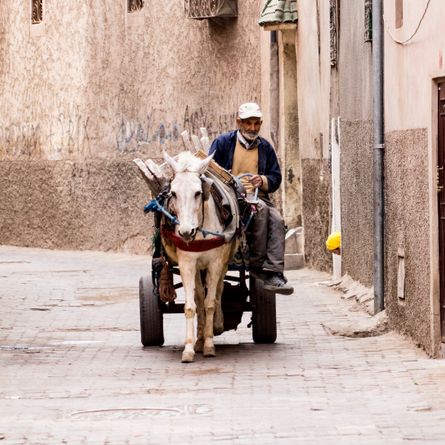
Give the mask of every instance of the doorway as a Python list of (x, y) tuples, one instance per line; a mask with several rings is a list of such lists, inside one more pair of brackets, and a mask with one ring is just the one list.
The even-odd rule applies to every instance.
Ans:
[(445, 342), (445, 192), (444, 188), (445, 184), (445, 103), (445, 81), (438, 84), (438, 146), (436, 183), (438, 200), (438, 209), (439, 251), (439, 265), (440, 287), (440, 312), (441, 336), (442, 342)]

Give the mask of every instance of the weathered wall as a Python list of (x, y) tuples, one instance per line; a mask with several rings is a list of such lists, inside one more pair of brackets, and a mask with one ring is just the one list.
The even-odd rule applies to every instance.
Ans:
[(339, 97), (340, 113), (341, 119), (347, 121), (358, 121), (367, 122), (372, 116), (372, 106), (373, 102), (372, 89), (372, 44), (364, 39), (365, 28), (364, 0), (361, 0), (347, 3), (347, 8), (342, 8), (340, 12), (338, 64), (340, 93)]
[[(385, 166), (385, 277), (385, 303), (392, 325), (400, 331), (409, 335), (418, 343), (424, 346), (432, 354), (432, 341), (431, 336), (432, 312), (431, 303), (428, 297), (430, 292), (429, 233), (427, 229), (430, 224), (427, 168), (428, 150), (428, 136), (426, 128), (417, 130), (395, 131), (386, 134)], [(398, 259), (399, 253), (404, 253), (405, 263), (405, 299), (398, 298), (397, 287)]]
[[(403, 2), (403, 25), (396, 29), (394, 2), (388, 0), (384, 2), (385, 14), (385, 133), (385, 184), (386, 288), (385, 297), (391, 322), (401, 330), (410, 335), (432, 355), (438, 355), (440, 348), (440, 308), (437, 199), (436, 187), (437, 145), (437, 81), (445, 79), (443, 18), (445, 13), (444, 2), (421, 0), (417, 2)], [(397, 269), (396, 256), (398, 248), (404, 248), (406, 265), (405, 302), (398, 300), (395, 288)]]
[(154, 219), (142, 213), (143, 204), (149, 200), (149, 194), (142, 180), (137, 176), (130, 162), (116, 160), (105, 162), (100, 160), (86, 161), (66, 161), (28, 160), (20, 163), (13, 161), (0, 161), (0, 174), (2, 185), (0, 205), (0, 231), (3, 244), (29, 246), (37, 246), (45, 248), (84, 249), (116, 250), (140, 253), (147, 253), (150, 249), (149, 236)]
[(325, 245), (325, 241), (328, 236), (330, 217), (330, 178), (329, 165), (327, 160), (306, 159), (301, 160), (302, 172), (303, 194), (303, 207), (305, 242), (305, 260), (307, 266), (320, 270), (329, 270), (330, 266), (331, 256), (326, 250)]
[(341, 164), (340, 169), (341, 191), (342, 270), (343, 274), (348, 274), (354, 279), (368, 286), (373, 286), (373, 168), (372, 85), (372, 52), (371, 43), (364, 40), (365, 26), (364, 1), (348, 2), (348, 8), (342, 8), (340, 14), (338, 64), (340, 135)]
[[(239, 18), (223, 24), (185, 19), (182, 2), (177, 0), (147, 1), (142, 11), (127, 15), (125, 0), (79, 1), (45, 0), (44, 25), (30, 25), (30, 11), (12, 0), (4, 0), (0, 4), (0, 168), (7, 173), (0, 176), (0, 218), (1, 224), (0, 243), (58, 247), (145, 250), (130, 240), (143, 239), (148, 243), (147, 220), (140, 214), (146, 192), (143, 183), (134, 178), (130, 179), (132, 166), (125, 164), (135, 157), (160, 158), (162, 149), (177, 151), (181, 148), (180, 133), (184, 128), (197, 134), (200, 126), (207, 126), (211, 136), (234, 127), (235, 112), (241, 102), (261, 99), (261, 75), (258, 18), (261, 6), (254, 0), (239, 2)], [(79, 223), (68, 222), (66, 212), (73, 197), (77, 202)], [(34, 211), (27, 213), (25, 223), (19, 210), (31, 192)], [(85, 180), (92, 187), (73, 179), (73, 172), (89, 172)], [(51, 221), (42, 224), (43, 215), (51, 214)], [(103, 215), (107, 222), (94, 216)]]
[[(445, 45), (441, 24), (445, 8), (440, 2), (431, 2), (421, 25), (409, 44), (400, 43), (413, 34), (427, 6), (427, 1), (403, 2), (404, 21), (403, 28), (395, 29), (394, 1), (384, 1), (385, 49), (385, 128), (384, 179), (385, 201), (384, 205), (385, 243), (385, 303), (391, 324), (396, 329), (409, 335), (433, 355), (437, 354), (440, 342), (437, 317), (438, 295), (431, 285), (437, 265), (431, 262), (432, 252), (437, 244), (437, 234), (432, 231), (436, 203), (431, 184), (435, 153), (435, 97), (436, 93), (433, 78), (445, 76), (441, 53)], [(341, 11), (339, 65), (339, 112), (341, 119), (341, 179), (343, 272), (371, 287), (373, 280), (373, 141), (372, 136), (371, 45), (363, 40), (363, 1), (348, 3), (348, 8)], [(398, 298), (399, 255), (404, 256), (405, 265), (404, 298)]]
[[(339, 120), (339, 142), (341, 157), (340, 177), (341, 187), (340, 207), (334, 210), (341, 214), (341, 225), (343, 250), (342, 261), (342, 270), (367, 285), (372, 284), (372, 147), (371, 143), (372, 129), (370, 123), (372, 111), (371, 80), (371, 44), (364, 41), (364, 1), (349, 2), (337, 10), (336, 37), (331, 41), (330, 7), (334, 4), (328, 0), (316, 2), (303, 0), (298, 5), (299, 18), (297, 40), (299, 128), (299, 139), (302, 170), (303, 198), (303, 216), (305, 232), (305, 249), (307, 264), (323, 270), (331, 269), (332, 257), (326, 251), (324, 242), (329, 234), (333, 209), (331, 199), (331, 119)], [(335, 58), (331, 52), (331, 43), (337, 43)], [(356, 261), (358, 253), (360, 260)]]
[(331, 260), (324, 247), (324, 243), (328, 235), (330, 220), (330, 178), (328, 160), (329, 156), (330, 88), (329, 33), (329, 0), (316, 1), (304, 0), (298, 3), (298, 24), (296, 41), (297, 61), (299, 145), (301, 163), (303, 223), (305, 235), (305, 253), (307, 266), (327, 271), (331, 266)]
[(369, 287), (373, 286), (373, 204), (374, 200), (373, 191), (373, 165), (372, 138), (372, 123), (363, 121), (344, 121), (340, 120), (341, 146), (341, 209), (342, 223), (341, 227), (342, 237), (342, 273), (350, 275), (354, 279)]
[(298, 97), (297, 90), (297, 63), (295, 45), (295, 30), (280, 31), (278, 38), (279, 44), (280, 78), (279, 111), (280, 119), (279, 127), (280, 141), (279, 145), (281, 157), (281, 164), (283, 176), (282, 192), (283, 210), (283, 215), (289, 228), (293, 228), (302, 226), (302, 213), (301, 170), (299, 147)]

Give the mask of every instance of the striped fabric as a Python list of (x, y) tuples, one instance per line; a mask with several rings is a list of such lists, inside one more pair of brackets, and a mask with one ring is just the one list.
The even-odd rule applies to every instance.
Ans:
[(267, 25), (273, 24), (290, 23), (297, 23), (297, 0), (267, 0), (262, 12), (258, 23), (262, 26)]

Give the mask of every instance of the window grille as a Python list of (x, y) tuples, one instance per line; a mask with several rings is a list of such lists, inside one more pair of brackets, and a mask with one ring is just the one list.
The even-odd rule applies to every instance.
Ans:
[(198, 19), (206, 19), (230, 17), (237, 17), (238, 13), (237, 0), (184, 0), (184, 4), (185, 14), (187, 18)]
[(32, 0), (32, 24), (38, 24), (42, 22), (43, 20), (43, 0)]
[(336, 66), (337, 62), (338, 54), (338, 4), (337, 0), (330, 0), (330, 63), (332, 67)]
[(129, 14), (130, 13), (138, 11), (142, 9), (144, 5), (144, 0), (128, 0), (127, 6), (127, 10)]
[(365, 0), (364, 9), (364, 41), (367, 42), (372, 42), (372, 0)]

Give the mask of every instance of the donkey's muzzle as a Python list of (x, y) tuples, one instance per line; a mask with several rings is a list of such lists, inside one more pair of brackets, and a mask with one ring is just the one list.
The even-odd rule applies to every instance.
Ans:
[(197, 231), (197, 229), (196, 228), (192, 228), (192, 229), (185, 231), (178, 230), (178, 233), (181, 238), (185, 241), (193, 241), (196, 235)]

